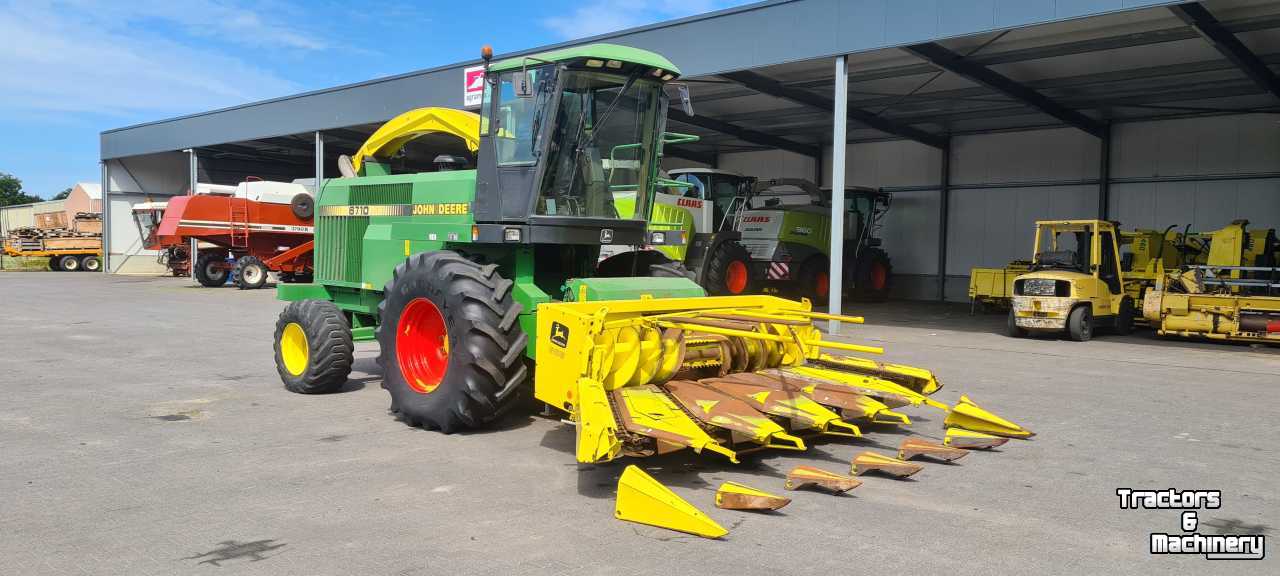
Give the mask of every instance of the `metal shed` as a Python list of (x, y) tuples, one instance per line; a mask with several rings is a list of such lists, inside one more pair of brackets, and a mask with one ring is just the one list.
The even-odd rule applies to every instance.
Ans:
[[(696, 117), (670, 110), (670, 129), (700, 134), (700, 143), (667, 151), (673, 165), (708, 165), (763, 177), (806, 177), (841, 189), (840, 183), (884, 188), (896, 194), (885, 228), (885, 246), (894, 259), (896, 293), (909, 298), (964, 299), (971, 266), (998, 266), (1028, 253), (1034, 219), (1104, 217), (1120, 220), (1127, 228), (1190, 224), (1197, 229), (1218, 228), (1237, 218), (1249, 218), (1255, 226), (1280, 227), (1280, 94), (1280, 0), (1210, 0), (1186, 3), (1139, 0), (956, 0), (952, 1), (836, 0), (775, 0), (576, 41), (617, 43), (658, 51), (679, 65), (692, 87)], [(274, 179), (335, 175), (337, 154), (353, 152), (378, 124), (408, 109), (426, 105), (463, 106), (463, 69), (479, 60), (109, 131), (101, 134), (111, 272), (136, 270), (137, 239), (127, 212), (129, 202), (186, 191), (193, 176), (201, 182), (232, 183), (250, 174)]]

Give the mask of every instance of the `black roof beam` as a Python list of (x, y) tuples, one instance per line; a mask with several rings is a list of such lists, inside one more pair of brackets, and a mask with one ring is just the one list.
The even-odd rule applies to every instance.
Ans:
[(927, 61), (944, 70), (958, 75), (1015, 99), (1029, 106), (1099, 138), (1107, 138), (1107, 130), (1104, 124), (1077, 111), (1066, 107), (1036, 91), (982, 65), (966, 59), (962, 56), (935, 43), (924, 43), (904, 47), (903, 50)]
[(678, 145), (674, 146), (663, 146), (663, 153), (664, 157), (674, 157), (692, 161), (711, 166), (717, 165), (717, 154), (713, 152), (700, 152), (684, 148)]
[(1258, 86), (1276, 97), (1280, 99), (1280, 78), (1255, 54), (1202, 5), (1198, 1), (1185, 4), (1171, 6), (1167, 9), (1187, 24)]
[(817, 158), (821, 158), (821, 149), (817, 146), (791, 140), (740, 126), (705, 116), (691, 116), (676, 108), (670, 108), (668, 112), (668, 119), (684, 124), (698, 127), (733, 136), (743, 141), (767, 147), (780, 149), (807, 156)]
[[(834, 113), (835, 105), (834, 100), (805, 90), (789, 87), (778, 81), (752, 71), (739, 71), (719, 74), (725, 78), (731, 80), (757, 92), (787, 100), (829, 112)], [(846, 112), (849, 118), (867, 126), (892, 135), (922, 143), (942, 150), (945, 146), (946, 138), (904, 124), (896, 123), (860, 108), (849, 107)]]

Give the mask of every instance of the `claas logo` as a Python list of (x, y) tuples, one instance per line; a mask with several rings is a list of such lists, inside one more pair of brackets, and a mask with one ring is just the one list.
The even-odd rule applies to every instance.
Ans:
[(549, 339), (551, 343), (563, 348), (567, 348), (569, 336), (569, 330), (567, 326), (559, 322), (552, 322)]
[(772, 219), (768, 216), (748, 216), (743, 218), (743, 222), (750, 223), (759, 223), (768, 222)]
[(685, 207), (700, 208), (702, 207), (703, 201), (695, 199), (685, 198), (677, 198), (677, 205)]

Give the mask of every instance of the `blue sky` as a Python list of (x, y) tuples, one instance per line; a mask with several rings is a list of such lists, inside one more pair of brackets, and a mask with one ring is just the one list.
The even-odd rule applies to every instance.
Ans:
[(195, 0), (67, 1), (0, 0), (0, 103), (0, 170), (22, 178), (26, 192), (48, 198), (77, 181), (98, 181), (98, 134), (103, 130), (405, 72), (475, 58), (481, 45), (490, 42), (498, 53), (528, 48), (747, 3), (741, 0), (613, 0), (353, 2), (282, 0)]

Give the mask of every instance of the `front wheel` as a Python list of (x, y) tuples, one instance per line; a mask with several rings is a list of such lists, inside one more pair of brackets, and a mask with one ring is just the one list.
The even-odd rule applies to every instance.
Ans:
[(1016, 315), (1015, 311), (1011, 309), (1009, 312), (1008, 317), (1006, 331), (1008, 336), (1016, 338), (1021, 338), (1027, 336), (1027, 330), (1017, 325), (1016, 320)]
[(887, 300), (889, 295), (892, 266), (889, 256), (882, 249), (872, 247), (864, 249), (858, 261), (854, 263), (853, 292), (854, 297), (861, 301), (881, 302)]
[(1070, 312), (1067, 321), (1067, 328), (1069, 337), (1074, 341), (1083, 342), (1090, 340), (1092, 335), (1092, 313), (1089, 305), (1085, 304), (1077, 307)]
[(709, 294), (717, 296), (755, 293), (758, 289), (758, 283), (752, 272), (750, 252), (737, 241), (727, 240), (716, 245), (709, 259), (703, 284)]
[(278, 372), (286, 388), (294, 393), (311, 394), (334, 392), (346, 382), (352, 368), (354, 349), (353, 339), (345, 317), (335, 304), (326, 300), (303, 300), (290, 303), (278, 317), (275, 332), (275, 360)]
[(250, 255), (244, 255), (237, 260), (233, 273), (233, 280), (240, 289), (257, 289), (262, 287), (266, 284), (268, 277), (268, 270), (265, 264), (257, 257)]
[(796, 276), (797, 290), (802, 296), (810, 299), (815, 306), (825, 306), (828, 302), (830, 282), (827, 262), (824, 258), (814, 257), (802, 264)]
[(408, 424), (450, 433), (459, 429), (480, 427), (497, 419), (513, 405), (529, 374), (523, 359), (528, 338), (517, 321), (523, 308), (512, 300), (512, 281), (498, 274), (496, 265), (479, 265), (449, 250), (415, 254), (396, 267), (379, 306), (380, 323), (375, 333), (381, 349), (379, 359), (383, 372), (383, 387), (391, 395), (391, 410)]

